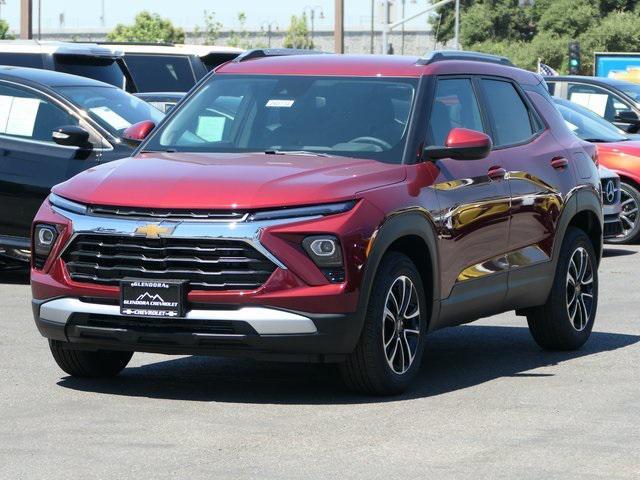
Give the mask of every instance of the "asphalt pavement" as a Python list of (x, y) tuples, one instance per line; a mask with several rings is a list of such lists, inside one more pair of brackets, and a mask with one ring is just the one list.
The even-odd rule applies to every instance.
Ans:
[(118, 378), (105, 381), (71, 379), (58, 369), (32, 321), (28, 277), (24, 272), (0, 272), (0, 479), (280, 479), (551, 479), (640, 479), (640, 247), (636, 246), (607, 247), (600, 271), (600, 301), (594, 334), (581, 351), (566, 353), (541, 352), (529, 335), (525, 320), (509, 313), (434, 334), (428, 338), (427, 351), (417, 383), (403, 397), (371, 398), (351, 394), (342, 386), (334, 366), (264, 363), (242, 360), (136, 354), (129, 367)]

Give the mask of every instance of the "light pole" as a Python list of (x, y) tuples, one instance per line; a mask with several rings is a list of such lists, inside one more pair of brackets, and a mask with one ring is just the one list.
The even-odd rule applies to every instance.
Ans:
[(263, 22), (261, 28), (264, 32), (266, 29), (267, 35), (268, 46), (270, 49), (271, 45), (271, 40), (273, 28), (277, 31), (279, 30), (279, 26), (277, 22), (273, 21), (274, 22)]
[(460, 23), (460, 0), (455, 0), (455, 23), (454, 30), (455, 28), (454, 37), (454, 44), (453, 46), (456, 51), (460, 49), (459, 39)]
[(311, 26), (311, 37), (312, 43), (314, 39), (315, 25), (315, 16), (317, 10), (319, 13), (319, 17), (321, 20), (324, 19), (324, 14), (321, 6), (317, 5), (316, 6), (312, 6), (306, 5), (303, 10), (303, 16), (308, 11), (310, 12)]
[(38, 40), (41, 40), (41, 22), (42, 18), (41, 5), (41, 0), (38, 0)]

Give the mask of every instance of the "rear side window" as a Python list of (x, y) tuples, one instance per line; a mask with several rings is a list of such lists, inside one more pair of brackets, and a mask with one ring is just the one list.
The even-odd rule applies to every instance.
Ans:
[(10, 53), (0, 53), (0, 65), (7, 65), (11, 66), (35, 68), (42, 69), (43, 67), (43, 62), (42, 55), (38, 54)]
[(126, 54), (125, 61), (133, 77), (135, 83), (139, 91), (144, 92), (185, 92), (191, 89), (195, 84), (196, 80), (188, 56), (154, 55)]
[(488, 114), (493, 127), (493, 141), (495, 146), (511, 145), (521, 143), (532, 137), (534, 133), (530, 112), (511, 82), (485, 79), (482, 81), (488, 109)]
[(98, 57), (94, 57), (86, 55), (61, 55), (55, 55), (55, 70), (61, 72), (101, 81), (123, 89), (126, 87), (126, 79), (123, 71), (119, 63), (114, 58)]
[(457, 79), (442, 79), (438, 81), (429, 123), (429, 132), (431, 143), (437, 146), (445, 145), (446, 138), (452, 128), (464, 128), (484, 132), (478, 103), (470, 79)]

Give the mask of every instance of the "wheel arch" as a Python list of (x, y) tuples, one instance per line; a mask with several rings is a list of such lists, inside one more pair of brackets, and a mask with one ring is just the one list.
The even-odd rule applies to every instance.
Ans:
[(391, 251), (398, 252), (406, 255), (413, 261), (421, 276), (429, 310), (428, 323), (439, 314), (439, 284), (437, 246), (437, 236), (434, 223), (428, 212), (419, 209), (393, 214), (387, 217), (373, 236), (368, 252), (358, 306), (358, 310), (363, 321), (376, 273), (385, 254)]

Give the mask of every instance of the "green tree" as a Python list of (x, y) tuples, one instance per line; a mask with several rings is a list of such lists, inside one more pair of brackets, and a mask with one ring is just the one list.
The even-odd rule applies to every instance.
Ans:
[(108, 41), (123, 42), (184, 43), (185, 35), (182, 29), (174, 26), (170, 20), (161, 18), (159, 14), (142, 11), (136, 15), (135, 20), (133, 25), (118, 24), (107, 36)]
[(252, 41), (250, 33), (247, 31), (246, 26), (247, 17), (245, 12), (239, 12), (237, 18), (239, 28), (237, 31), (233, 30), (230, 31), (230, 36), (228, 42), (227, 42), (229, 46), (241, 48), (245, 50), (255, 48), (266, 48), (267, 45), (263, 42), (256, 42)]
[(4, 19), (0, 19), (0, 39), (4, 40), (5, 39), (12, 39), (15, 37), (9, 33), (9, 24)]
[(223, 26), (221, 22), (217, 21), (215, 14), (215, 12), (208, 12), (206, 9), (204, 12), (204, 23), (205, 21), (204, 29), (200, 29), (197, 25), (194, 32), (196, 36), (202, 36), (203, 40), (205, 44), (212, 45), (216, 44)]
[(301, 17), (293, 16), (291, 18), (291, 22), (284, 40), (284, 46), (287, 48), (310, 49), (314, 49), (314, 45), (307, 26), (307, 19), (305, 13)]

